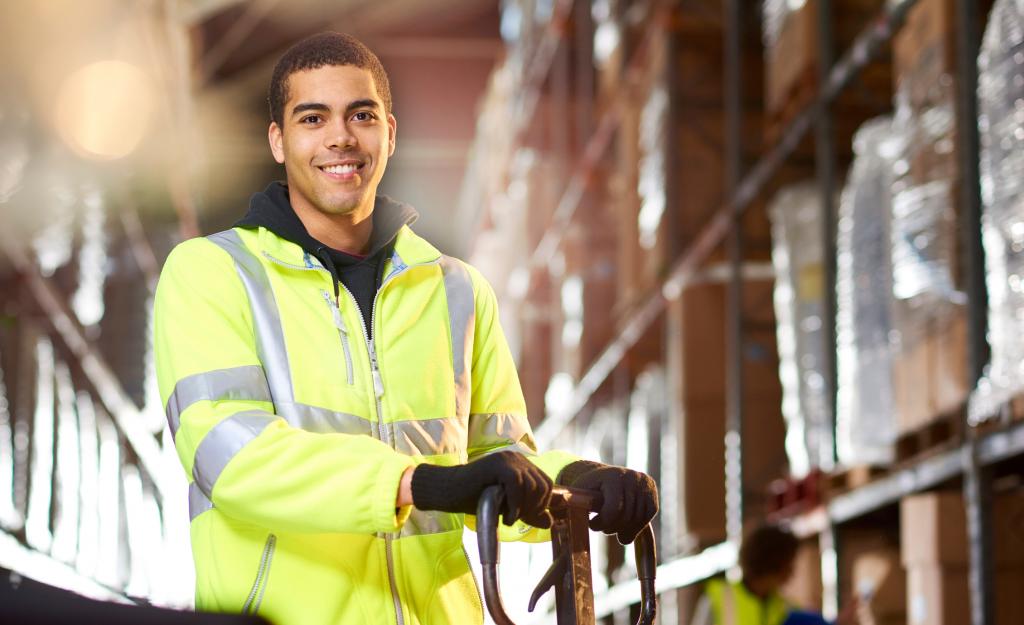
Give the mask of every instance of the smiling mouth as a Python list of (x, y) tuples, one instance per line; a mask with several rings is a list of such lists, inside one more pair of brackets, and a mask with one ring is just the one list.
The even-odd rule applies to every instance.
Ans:
[(341, 165), (320, 166), (319, 168), (326, 173), (334, 175), (349, 175), (355, 173), (363, 168), (363, 164), (343, 164)]

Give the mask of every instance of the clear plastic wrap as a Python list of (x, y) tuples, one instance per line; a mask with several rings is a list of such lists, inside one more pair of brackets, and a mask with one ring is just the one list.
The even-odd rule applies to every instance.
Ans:
[(991, 346), (991, 359), (989, 367), (969, 400), (969, 415), (972, 421), (980, 421), (996, 413), (1007, 400), (1024, 390), (1024, 0), (997, 0), (991, 12), (979, 57), (979, 125), (981, 144), (981, 180), (983, 207), (982, 221), (989, 302), (989, 342)]
[(821, 207), (817, 186), (808, 182), (781, 189), (772, 201), (769, 212), (772, 223), (773, 252), (772, 257), (776, 275), (774, 298), (777, 323), (777, 339), (780, 364), (779, 373), (783, 391), (782, 413), (786, 422), (786, 450), (792, 475), (802, 477), (813, 468), (830, 469), (832, 464), (832, 431), (829, 418), (829, 399), (822, 369), (825, 352), (823, 329), (823, 300), (824, 288)]
[(893, 405), (891, 330), (892, 268), (890, 253), (890, 217), (892, 202), (893, 167), (900, 149), (900, 138), (890, 116), (867, 121), (854, 136), (854, 160), (840, 201), (837, 240), (837, 369), (838, 379), (836, 448), (839, 463), (846, 466), (892, 462), (896, 428)]
[(905, 133), (901, 146), (899, 159), (894, 168), (897, 175), (893, 187), (891, 228), (893, 277), (893, 294), (912, 308), (930, 307), (936, 304), (963, 303), (965, 295), (956, 288), (957, 247), (957, 230), (955, 200), (955, 109), (952, 89), (936, 98), (925, 107), (911, 106), (909, 89), (902, 82), (897, 91), (894, 125)]

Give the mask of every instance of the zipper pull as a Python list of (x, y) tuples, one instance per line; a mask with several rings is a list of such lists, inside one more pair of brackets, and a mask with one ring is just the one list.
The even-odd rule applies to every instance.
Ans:
[(341, 316), (340, 308), (337, 302), (332, 298), (328, 292), (322, 290), (322, 294), (325, 300), (331, 309), (333, 320), (335, 325), (338, 330), (347, 335), (347, 329)]
[(378, 399), (382, 397), (384, 393), (384, 388), (381, 375), (379, 369), (373, 338), (368, 341), (369, 352), (371, 363), (371, 371), (373, 380), (375, 395)]

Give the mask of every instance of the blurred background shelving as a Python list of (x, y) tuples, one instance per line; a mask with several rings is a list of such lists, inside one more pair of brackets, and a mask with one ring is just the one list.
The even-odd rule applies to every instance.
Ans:
[[(228, 227), (243, 212), (247, 196), (280, 175), (264, 148), (266, 83), (275, 58), (299, 37), (329, 28), (354, 33), (378, 52), (391, 77), (400, 141), (382, 190), (416, 205), (423, 215), (417, 229), (446, 252), (474, 262), (494, 285), (539, 444), (650, 472), (659, 482), (663, 509), (656, 522), (662, 623), (689, 623), (703, 581), (734, 569), (742, 529), (763, 518), (789, 523), (802, 542), (788, 598), (830, 616), (856, 593), (872, 593), (867, 617), (876, 624), (1010, 625), (1024, 609), (1024, 464), (1024, 7), (1019, 0), (560, 0), (332, 2), (105, 1), (11, 6), (0, 30), (8, 52), (0, 96), (0, 177), (2, 314), (0, 329), (0, 568), (89, 595), (183, 607), (192, 600), (184, 484), (153, 386), (148, 330), (149, 303), (161, 262), (176, 241)], [(601, 623), (627, 623), (640, 597), (629, 553), (613, 540), (594, 537), (595, 595)], [(507, 546), (506, 604), (516, 610), (549, 562), (546, 547)], [(551, 620), (542, 602), (540, 614), (513, 613), (523, 623)], [(38, 51), (39, 40), (64, 42), (61, 49)]]

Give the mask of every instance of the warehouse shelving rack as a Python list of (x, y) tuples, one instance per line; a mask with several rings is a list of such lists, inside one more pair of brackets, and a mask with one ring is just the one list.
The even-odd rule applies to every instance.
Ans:
[[(728, 200), (674, 262), (668, 275), (646, 299), (623, 318), (629, 320), (582, 375), (566, 407), (548, 414), (535, 433), (542, 444), (552, 441), (584, 411), (629, 352), (719, 245), (727, 244), (730, 266), (730, 298), (726, 456), (727, 541), (660, 565), (658, 572), (659, 593), (691, 585), (735, 567), (743, 510), (741, 469), (743, 436), (742, 321), (742, 241), (737, 222), (809, 133), (814, 132), (815, 172), (823, 210), (824, 246), (827, 251), (835, 247), (837, 169), (832, 104), (892, 39), (916, 0), (891, 0), (834, 63), (830, 0), (818, 0), (818, 93), (809, 106), (793, 118), (774, 145), (747, 169), (742, 161), (742, 96), (741, 1), (727, 0), (722, 5), (725, 28), (726, 175)], [(961, 446), (906, 463), (887, 476), (832, 498), (825, 506), (793, 520), (800, 535), (818, 537), (821, 547), (830, 557), (822, 557), (826, 612), (834, 614), (839, 602), (838, 569), (835, 554), (837, 527), (898, 503), (905, 496), (961, 480), (965, 498), (970, 549), (969, 570), (972, 625), (993, 624), (992, 596), (991, 487), (997, 464), (1024, 457), (1024, 423), (1017, 422), (994, 432), (965, 428), (967, 439)], [(986, 340), (987, 308), (980, 226), (977, 107), (978, 0), (957, 0), (957, 109), (959, 166), (966, 184), (960, 185), (961, 219), (960, 228), (968, 301), (968, 385), (973, 389), (989, 356)], [(582, 198), (586, 177), (608, 145), (618, 122), (614, 105), (592, 134), (537, 249), (530, 255), (532, 267), (543, 265), (554, 252)], [(640, 600), (637, 580), (626, 580), (595, 594), (596, 612), (599, 618), (636, 604)], [(826, 289), (825, 322), (830, 358), (825, 365), (835, 423), (835, 289)], [(547, 29), (526, 90), (539, 91), (562, 33), (557, 27)], [(834, 256), (825, 269), (826, 284), (835, 285)], [(651, 2), (655, 13), (671, 8), (671, 2)], [(570, 3), (558, 3), (555, 15), (566, 16)], [(632, 68), (644, 53), (642, 43), (630, 62)], [(652, 18), (645, 41), (657, 24)]]

